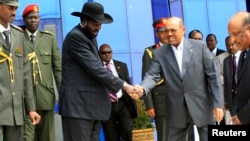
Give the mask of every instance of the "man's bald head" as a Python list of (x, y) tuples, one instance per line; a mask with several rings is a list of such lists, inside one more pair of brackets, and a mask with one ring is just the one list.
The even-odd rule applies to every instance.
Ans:
[(233, 15), (229, 21), (228, 26), (228, 32), (230, 36), (231, 36), (233, 40), (239, 47), (239, 49), (243, 51), (250, 47), (250, 13), (246, 12), (239, 12), (234, 15)]
[(181, 18), (177, 17), (172, 17), (168, 19), (166, 23), (166, 28), (168, 43), (169, 43), (174, 46), (177, 47), (180, 43), (182, 39), (184, 36), (186, 29), (183, 23), (183, 20)]

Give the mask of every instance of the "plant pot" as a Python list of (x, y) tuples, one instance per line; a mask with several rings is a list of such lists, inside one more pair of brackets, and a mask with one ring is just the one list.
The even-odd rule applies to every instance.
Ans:
[(132, 141), (154, 141), (154, 128), (148, 128), (144, 129), (140, 129), (132, 130)]

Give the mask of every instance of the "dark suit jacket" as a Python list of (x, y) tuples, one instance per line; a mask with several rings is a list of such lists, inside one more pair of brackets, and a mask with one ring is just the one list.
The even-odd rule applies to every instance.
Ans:
[(217, 48), (216, 56), (221, 55), (219, 54), (226, 52), (224, 50)]
[(102, 61), (98, 53), (96, 39), (91, 39), (86, 36), (83, 29), (79, 24), (70, 31), (67, 35), (63, 43), (62, 54), (62, 79), (61, 88), (59, 94), (59, 112), (62, 116), (69, 117), (94, 120), (106, 120), (109, 118), (111, 111), (111, 104), (108, 93), (108, 89), (113, 92), (116, 92), (123, 87), (124, 81), (110, 73), (104, 66)]
[(168, 44), (154, 51), (153, 54), (152, 63), (141, 85), (144, 89), (146, 93), (157, 84), (161, 77), (160, 74), (164, 74), (163, 75), (165, 81), (166, 89), (166, 111), (167, 125), (172, 127), (179, 128), (184, 128), (188, 121), (188, 114), (189, 112), (195, 124), (199, 127), (210, 124), (214, 121), (212, 108), (216, 107), (223, 108), (224, 104), (222, 92), (222, 87), (220, 83), (220, 77), (217, 66), (216, 62), (213, 55), (209, 50), (204, 42), (195, 40), (184, 39), (183, 45), (182, 75), (180, 73), (176, 58), (172, 49), (170, 45)]
[(232, 96), (232, 61), (231, 56), (227, 57), (224, 61), (224, 75), (225, 95), (225, 101), (227, 102), (232, 116), (237, 115), (242, 124), (250, 124), (250, 93), (250, 86), (249, 88), (250, 80), (250, 61), (249, 59), (250, 55), (248, 50), (247, 55), (247, 56), (242, 67), (241, 66), (242, 60), (242, 56), (240, 57), (238, 65), (237, 83), (236, 94)]
[[(126, 64), (120, 61), (113, 59), (115, 67), (116, 67), (116, 70), (119, 76), (119, 78), (120, 78), (130, 84), (131, 84), (129, 77), (128, 69)], [(127, 91), (122, 90), (123, 96), (125, 99), (125, 101), (128, 107), (131, 117), (132, 118), (136, 118), (137, 116), (137, 111), (136, 104), (135, 100), (132, 99), (126, 92)]]

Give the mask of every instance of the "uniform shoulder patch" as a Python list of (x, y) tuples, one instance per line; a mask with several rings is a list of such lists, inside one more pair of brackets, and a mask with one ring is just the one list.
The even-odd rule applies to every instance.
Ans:
[(23, 29), (20, 27), (13, 24), (10, 24), (11, 27), (21, 32), (23, 32)]
[(53, 33), (47, 30), (44, 30), (40, 32), (45, 33), (51, 35), (55, 35)]

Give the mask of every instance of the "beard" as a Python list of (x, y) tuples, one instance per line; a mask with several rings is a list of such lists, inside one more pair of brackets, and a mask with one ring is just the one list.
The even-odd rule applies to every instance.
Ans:
[(88, 24), (84, 27), (83, 28), (84, 34), (90, 39), (96, 38), (98, 34), (99, 30), (94, 30), (90, 28), (89, 24)]

